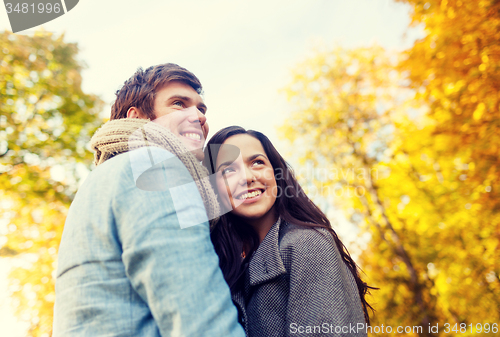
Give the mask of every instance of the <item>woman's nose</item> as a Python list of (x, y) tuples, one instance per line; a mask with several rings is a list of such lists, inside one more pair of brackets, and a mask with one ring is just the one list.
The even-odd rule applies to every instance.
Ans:
[(239, 181), (240, 185), (251, 185), (255, 179), (255, 177), (252, 171), (247, 167), (244, 171), (241, 171), (241, 176)]

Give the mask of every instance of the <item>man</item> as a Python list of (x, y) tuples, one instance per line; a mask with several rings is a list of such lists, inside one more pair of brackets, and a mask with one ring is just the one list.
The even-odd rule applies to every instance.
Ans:
[(65, 336), (244, 336), (243, 328), (237, 323), (237, 312), (231, 301), (229, 290), (218, 267), (218, 260), (210, 240), (207, 220), (218, 215), (217, 203), (199, 162), (203, 157), (202, 148), (208, 132), (205, 113), (207, 109), (201, 96), (202, 87), (198, 79), (185, 69), (173, 64), (164, 64), (136, 72), (117, 93), (117, 98), (112, 108), (111, 120), (96, 132), (92, 140), (98, 166), (87, 178), (79, 190), (69, 210), (60, 247), (57, 275), (54, 327), (53, 337)]

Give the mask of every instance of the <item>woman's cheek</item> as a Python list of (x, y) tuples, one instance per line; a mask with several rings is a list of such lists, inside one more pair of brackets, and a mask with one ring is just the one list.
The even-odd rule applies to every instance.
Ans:
[(217, 192), (219, 199), (223, 204), (223, 205), (227, 207), (230, 203), (229, 199), (228, 194), (227, 188), (223, 178), (221, 178), (217, 177)]

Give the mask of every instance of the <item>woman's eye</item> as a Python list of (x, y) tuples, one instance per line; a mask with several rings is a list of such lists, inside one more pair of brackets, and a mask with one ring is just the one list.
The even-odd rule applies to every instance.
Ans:
[(264, 164), (264, 161), (260, 160), (257, 160), (253, 162), (253, 166), (258, 165), (256, 164), (260, 165)]
[(232, 168), (226, 168), (221, 171), (222, 175), (225, 175), (230, 172), (233, 171)]

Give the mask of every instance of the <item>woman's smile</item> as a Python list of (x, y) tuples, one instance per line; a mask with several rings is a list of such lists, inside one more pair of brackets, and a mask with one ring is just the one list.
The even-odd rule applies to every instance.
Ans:
[[(270, 218), (274, 219), (273, 207), (276, 200), (276, 193), (277, 187), (273, 168), (259, 140), (249, 135), (243, 134), (230, 137), (222, 145), (233, 145), (226, 148), (222, 146), (218, 154), (216, 166), (219, 173), (217, 176), (217, 187), (220, 196), (224, 196), (221, 201), (225, 206), (230, 208), (232, 213), (237, 216), (248, 222), (261, 221)], [(240, 155), (235, 161), (234, 150), (230, 151), (235, 147), (239, 149)]]
[(264, 190), (260, 189), (254, 189), (256, 190), (251, 190), (241, 193), (237, 196), (235, 198), (239, 200), (243, 200), (245, 204), (246, 203), (252, 203), (256, 201), (260, 198), (265, 191), (265, 188)]

